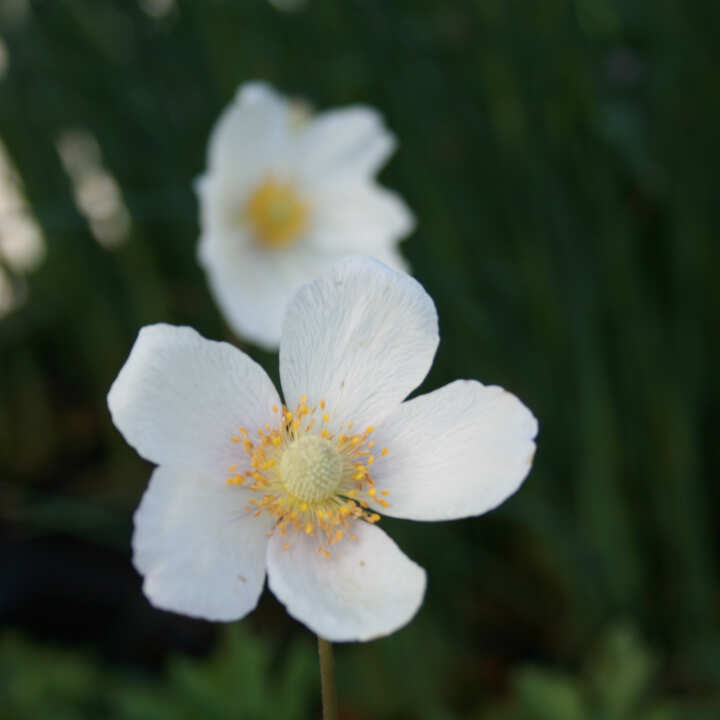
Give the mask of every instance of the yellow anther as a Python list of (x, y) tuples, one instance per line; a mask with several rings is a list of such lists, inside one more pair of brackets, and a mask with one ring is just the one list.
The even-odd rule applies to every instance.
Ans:
[(384, 457), (388, 454), (389, 450), (388, 448), (383, 448), (381, 452), (381, 456)]
[(292, 246), (306, 227), (308, 218), (308, 208), (291, 183), (279, 181), (269, 175), (256, 186), (244, 208), (243, 218), (251, 227), (256, 244), (261, 248), (267, 250), (282, 250)]
[(236, 443), (240, 443), (240, 438), (234, 435), (231, 438), (232, 442)]
[(336, 437), (328, 427), (332, 414), (323, 400), (311, 409), (307, 403), (307, 395), (302, 395), (293, 412), (285, 406), (273, 405), (273, 412), (280, 412), (279, 419), (260, 428), (251, 428), (259, 437), (253, 445), (245, 428), (240, 428), (233, 440), (242, 444), (250, 469), (234, 474), (240, 465), (232, 464), (228, 470), (227, 484), (243, 485), (257, 495), (245, 509), (254, 516), (267, 512), (274, 520), (274, 527), (269, 534), (278, 533), (290, 540), (292, 530), (325, 539), (318, 552), (328, 558), (327, 547), (347, 537), (353, 538), (350, 525), (356, 519), (372, 523), (379, 522), (380, 516), (372, 511), (371, 503), (388, 506), (383, 497), (389, 493), (376, 488), (370, 470), (376, 458), (369, 449), (376, 444), (368, 438), (375, 428), (369, 426), (362, 432), (351, 435), (352, 421), (338, 425)]
[(290, 546), (290, 543), (287, 543), (287, 542), (282, 545), (282, 550), (288, 550)]
[(382, 489), (381, 494), (386, 496), (390, 494), (390, 491), (388, 490), (383, 490)]

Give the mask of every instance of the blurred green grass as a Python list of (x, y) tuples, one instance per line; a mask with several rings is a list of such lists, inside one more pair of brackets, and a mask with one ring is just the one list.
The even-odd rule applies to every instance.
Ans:
[[(156, 20), (130, 0), (0, 1), (0, 32), (10, 61), (0, 84), (0, 137), (22, 179), (26, 196), (47, 237), (47, 258), (28, 278), (28, 302), (0, 321), (0, 515), (9, 551), (30, 539), (63, 533), (129, 554), (129, 519), (149, 472), (113, 430), (105, 406), (105, 394), (142, 324), (161, 321), (192, 325), (208, 337), (228, 337), (194, 257), (198, 222), (191, 182), (203, 168), (207, 132), (239, 82), (260, 77), (323, 108), (355, 102), (377, 105), (401, 143), (382, 180), (403, 194), (419, 218), (418, 230), (403, 246), (417, 276), (439, 305), (442, 341), (426, 390), (463, 376), (503, 385), (517, 393), (537, 414), (541, 427), (536, 467), (518, 495), (489, 517), (433, 526), (388, 521), (403, 548), (429, 571), (430, 587), (422, 613), (408, 629), (374, 644), (343, 649), (339, 662), (380, 667), (387, 675), (346, 690), (358, 707), (391, 717), (470, 716), (482, 699), (509, 696), (519, 714), (535, 680), (514, 680), (526, 664), (575, 676), (611, 624), (627, 618), (660, 658), (649, 693), (705, 698), (720, 685), (717, 540), (718, 392), (717, 173), (720, 139), (718, 5), (710, 2), (587, 0), (404, 2), (310, 0), (299, 14), (279, 13), (264, 1), (178, 0), (171, 12)], [(110, 250), (97, 243), (78, 209), (55, 144), (63, 132), (80, 129), (97, 137), (104, 165), (118, 183), (133, 222), (128, 242)], [(270, 639), (303, 633), (265, 600), (254, 621)], [(415, 693), (413, 678), (429, 672), (437, 679)], [(248, 348), (276, 376), (276, 359)], [(2, 568), (13, 578), (12, 556)]]

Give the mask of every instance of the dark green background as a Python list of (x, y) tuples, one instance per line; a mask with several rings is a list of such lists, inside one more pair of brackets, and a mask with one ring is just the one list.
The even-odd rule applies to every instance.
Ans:
[[(36, 0), (18, 15), (19, 0), (0, 0), (0, 33), (9, 51), (9, 70), (0, 83), (0, 136), (21, 176), (27, 198), (47, 237), (47, 260), (27, 278), (28, 301), (0, 322), (0, 710), (2, 718), (313, 718), (319, 709), (312, 637), (266, 592), (258, 610), (232, 631), (150, 609), (130, 564), (131, 516), (151, 472), (111, 426), (104, 398), (141, 325), (158, 321), (190, 325), (211, 338), (229, 337), (194, 257), (199, 226), (191, 181), (202, 171), (208, 131), (239, 83), (257, 77), (323, 108), (363, 101), (379, 108), (401, 143), (381, 179), (404, 196), (418, 217), (418, 230), (402, 247), (416, 274), (439, 306), (442, 344), (424, 390), (463, 376), (503, 385), (522, 397), (541, 421), (534, 471), (516, 496), (487, 517), (437, 524), (382, 521), (401, 546), (429, 572), (427, 601), (410, 626), (383, 641), (339, 647), (337, 658), (343, 718), (479, 718), (529, 720), (714, 718), (720, 716), (720, 665), (718, 533), (718, 387), (720, 84), (720, 7), (716, 2), (615, 0), (309, 0), (303, 12), (282, 14), (262, 0), (178, 0), (169, 15), (153, 20), (132, 0)], [(119, 183), (133, 221), (130, 240), (112, 251), (98, 245), (77, 209), (54, 143), (61, 131), (86, 128), (99, 140), (105, 166)], [(276, 377), (276, 357), (247, 348)]]

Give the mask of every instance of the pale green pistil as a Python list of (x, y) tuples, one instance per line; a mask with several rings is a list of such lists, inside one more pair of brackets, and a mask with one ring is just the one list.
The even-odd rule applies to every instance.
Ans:
[(300, 500), (311, 503), (323, 501), (333, 496), (342, 482), (345, 463), (343, 457), (334, 444), (321, 436), (305, 435), (292, 443), (282, 455), (279, 466), (281, 481), (288, 492)]

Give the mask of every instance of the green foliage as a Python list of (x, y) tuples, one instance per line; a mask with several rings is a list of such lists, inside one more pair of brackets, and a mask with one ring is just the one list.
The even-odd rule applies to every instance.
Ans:
[(171, 660), (163, 678), (152, 681), (105, 667), (82, 653), (51, 649), (24, 641), (19, 636), (5, 635), (0, 646), (2, 717), (8, 720), (104, 718), (111, 720), (220, 720), (231, 717), (253, 720), (301, 720), (311, 715), (317, 703), (318, 683), (316, 660), (311, 643), (294, 643), (274, 659), (268, 645), (250, 635), (238, 625), (227, 629), (222, 645), (208, 661), (177, 658)]
[(99, 716), (105, 710), (103, 697), (107, 687), (104, 677), (98, 667), (79, 652), (51, 649), (29, 643), (18, 636), (6, 633), (0, 639), (0, 694), (3, 716), (9, 720), (30, 720), (34, 718), (46, 718), (50, 720), (77, 720)]
[(139, 688), (132, 692), (123, 689), (117, 700), (122, 720), (192, 720), (196, 718), (207, 720), (222, 720), (229, 717), (240, 717), (255, 720), (282, 718), (301, 720), (309, 715), (308, 709), (316, 705), (319, 689), (315, 654), (311, 643), (295, 643), (277, 658), (272, 658), (270, 648), (258, 639), (250, 636), (236, 625), (227, 630), (223, 646), (207, 663), (182, 658), (173, 660), (168, 669), (168, 678), (161, 694), (153, 687)]
[(513, 676), (512, 701), (478, 715), (489, 720), (699, 720), (716, 716), (720, 711), (720, 697), (710, 698), (703, 702), (664, 699), (656, 696), (656, 679), (657, 659), (630, 628), (620, 625), (609, 632), (596, 652), (591, 656), (582, 672), (576, 675), (532, 667), (518, 669)]
[[(206, 660), (174, 657), (160, 677), (131, 675), (126, 670), (105, 666), (86, 654), (76, 651), (52, 649), (8, 633), (0, 638), (2, 717), (8, 720), (85, 720), (96, 718), (111, 720), (210, 720), (237, 717), (246, 720), (298, 720), (318, 716), (318, 673), (313, 642), (297, 642), (280, 651), (235, 625), (227, 628), (216, 652)], [(340, 647), (341, 670), (339, 684), (342, 695), (341, 708), (349, 717), (447, 719), (468, 717), (489, 720), (712, 720), (720, 710), (720, 693), (701, 701), (660, 696), (657, 681), (658, 660), (632, 629), (622, 626), (609, 630), (581, 670), (573, 673), (528, 666), (513, 672), (509, 700), (489, 705), (480, 698), (482, 690), (463, 700), (468, 710), (451, 711), (443, 705), (444, 672), (432, 658), (444, 658), (443, 648), (413, 648), (412, 635), (383, 654), (379, 666), (374, 665), (364, 645)]]

